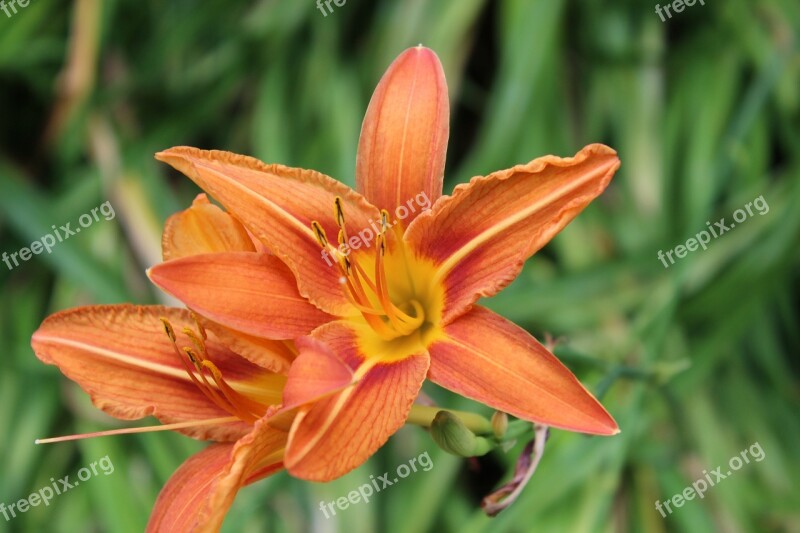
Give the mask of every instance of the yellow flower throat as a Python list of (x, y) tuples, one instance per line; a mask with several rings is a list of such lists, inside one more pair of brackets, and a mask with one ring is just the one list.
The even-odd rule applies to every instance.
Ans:
[[(434, 270), (433, 264), (416, 258), (409, 251), (402, 237), (401, 227), (397, 224), (391, 234), (388, 211), (381, 210), (381, 226), (373, 248), (365, 247), (357, 252), (347, 248), (348, 238), (341, 198), (337, 197), (334, 206), (334, 215), (337, 223), (339, 248), (334, 247), (329, 241), (321, 225), (316, 221), (312, 222), (312, 229), (321, 246), (336, 260), (336, 266), (341, 274), (340, 281), (346, 296), (359, 314), (347, 318), (357, 326), (369, 326), (360, 330), (365, 334), (360, 335), (362, 342), (373, 345), (367, 353), (381, 353), (392, 358), (399, 357), (388, 353), (398, 351), (388, 346), (401, 344), (413, 350), (415, 344), (424, 346), (428, 344), (438, 327), (442, 309), (443, 291), (431, 286)], [(347, 253), (342, 253), (341, 249), (348, 249)]]

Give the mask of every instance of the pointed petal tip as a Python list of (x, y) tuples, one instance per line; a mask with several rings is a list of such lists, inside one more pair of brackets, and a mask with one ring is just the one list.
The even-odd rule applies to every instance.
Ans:
[(617, 425), (615, 422), (613, 425), (603, 427), (602, 433), (597, 433), (598, 435), (603, 436), (613, 436), (617, 435), (621, 433), (621, 429)]
[(153, 156), (157, 160), (167, 162), (170, 158), (177, 157), (182, 157), (184, 156), (183, 152), (190, 150), (194, 150), (196, 149), (186, 146), (175, 146), (158, 152)]
[(560, 424), (545, 420), (533, 420), (526, 418), (522, 418), (535, 423), (543, 423), (553, 428), (577, 433), (581, 433), (588, 436), (593, 436), (610, 437), (619, 434), (621, 431), (615, 421), (598, 402), (597, 406), (602, 409), (605, 415), (602, 419), (598, 417), (593, 420), (575, 424)]
[(591, 417), (591, 421), (577, 424), (571, 427), (565, 426), (553, 425), (552, 427), (585, 434), (606, 437), (614, 436), (620, 433), (621, 431), (616, 421), (613, 417), (600, 402), (582, 385), (581, 386), (594, 402), (593, 414), (585, 413)]
[(602, 420), (598, 420), (595, 427), (582, 431), (589, 434), (600, 436), (614, 436), (620, 433), (621, 431), (618, 425), (614, 419), (602, 406), (598, 400), (598, 406), (603, 410), (604, 416)]
[(191, 179), (193, 179), (196, 172), (192, 158), (192, 153), (197, 153), (199, 150), (195, 148), (184, 146), (176, 146), (163, 151), (158, 152), (154, 155), (155, 159), (171, 166)]
[(585, 146), (579, 153), (586, 152), (593, 152), (599, 154), (617, 155), (617, 151), (611, 147), (602, 143), (593, 143)]
[(172, 153), (174, 148), (169, 149), (160, 151), (154, 154), (154, 158), (159, 161), (163, 162), (168, 163), (171, 158), (176, 156)]
[(583, 434), (587, 436), (612, 437), (618, 435), (621, 431), (613, 419), (609, 421), (595, 421), (595, 423), (590, 423), (571, 425), (563, 425), (551, 422), (538, 420), (528, 420), (535, 423), (543, 423), (554, 429), (560, 429), (566, 431)]
[(400, 63), (409, 56), (414, 56), (414, 59), (431, 61), (438, 71), (442, 71), (443, 76), (443, 69), (440, 58), (434, 50), (419, 43), (417, 46), (409, 48), (404, 51), (395, 59), (395, 63)]

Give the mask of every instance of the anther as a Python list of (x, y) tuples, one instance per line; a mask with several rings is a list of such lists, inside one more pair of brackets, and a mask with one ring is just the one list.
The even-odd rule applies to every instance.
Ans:
[(203, 340), (207, 340), (208, 337), (205, 329), (200, 320), (198, 315), (194, 312), (192, 310), (191, 315)]
[(188, 347), (184, 347), (183, 350), (186, 354), (189, 359), (193, 364), (198, 371), (200, 371), (200, 364), (196, 355), (192, 350), (192, 349)]
[(206, 349), (204, 341), (191, 329), (188, 327), (186, 327), (181, 331), (191, 339), (197, 350), (202, 355), (206, 353)]
[(176, 343), (176, 337), (173, 329), (169, 321), (165, 317), (161, 317), (160, 319), (163, 325), (165, 331), (168, 337), (170, 338), (171, 342)]
[(327, 248), (329, 244), (324, 230), (320, 224), (316, 221), (312, 221), (311, 226), (318, 241), (323, 248)]
[(334, 201), (335, 209), (335, 218), (339, 227), (343, 228), (345, 224), (345, 221), (341, 197), (337, 196)]

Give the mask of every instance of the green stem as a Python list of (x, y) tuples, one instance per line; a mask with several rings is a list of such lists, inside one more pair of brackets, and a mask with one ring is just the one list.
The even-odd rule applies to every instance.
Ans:
[(429, 428), (436, 414), (440, 411), (447, 411), (457, 416), (474, 434), (488, 434), (492, 433), (492, 429), (491, 422), (482, 416), (474, 413), (434, 407), (425, 406), (413, 404), (407, 422), (407, 423)]

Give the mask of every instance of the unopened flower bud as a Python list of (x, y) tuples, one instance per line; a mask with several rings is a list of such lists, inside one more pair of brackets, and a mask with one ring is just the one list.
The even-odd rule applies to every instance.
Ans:
[(505, 413), (500, 411), (496, 411), (491, 418), (491, 422), (494, 435), (499, 439), (500, 439), (505, 435), (508, 428), (508, 415)]
[(471, 457), (484, 455), (494, 448), (494, 444), (486, 438), (477, 436), (453, 413), (446, 411), (439, 411), (434, 418), (430, 428), (431, 436), (440, 448), (451, 454), (464, 457)]

